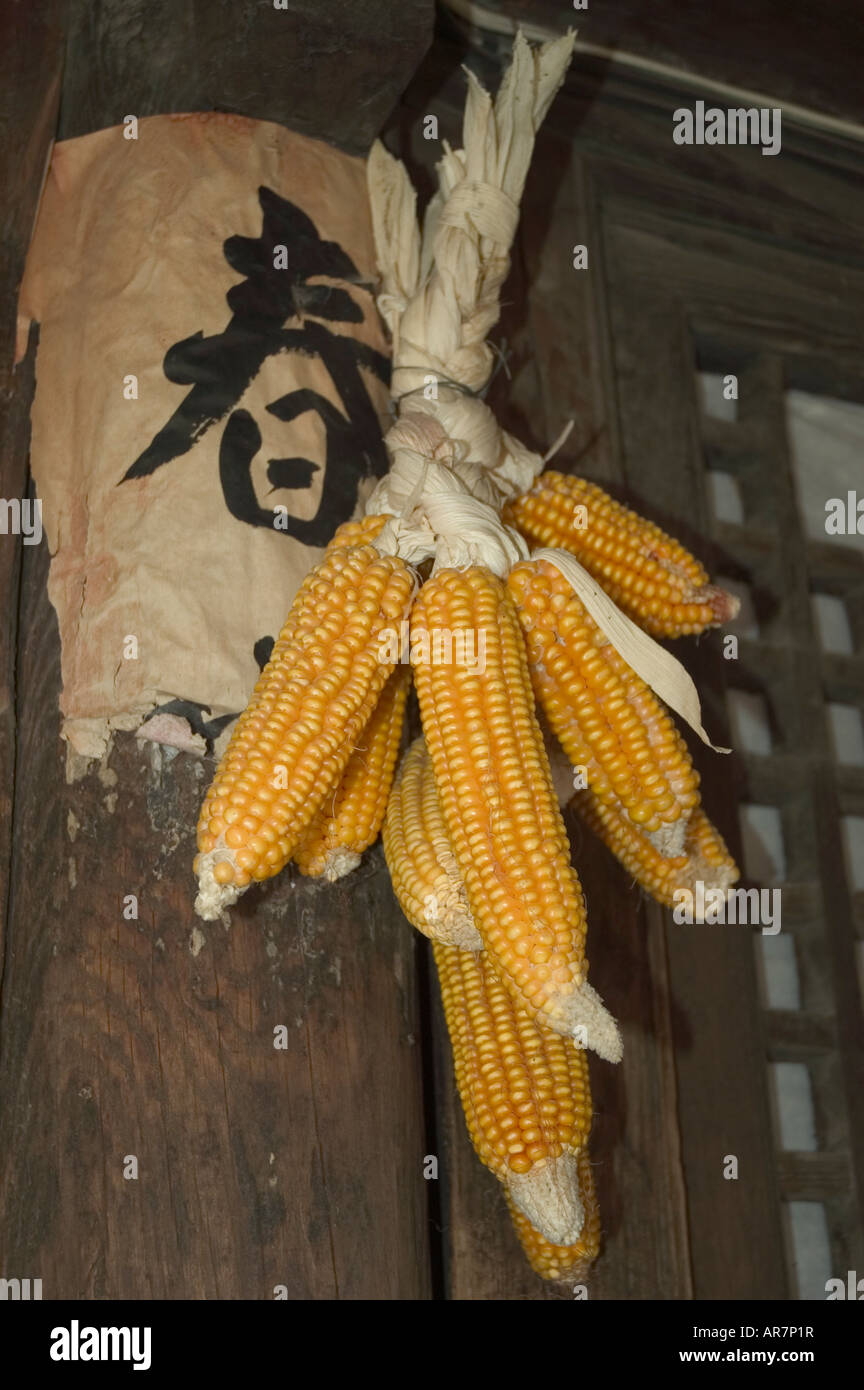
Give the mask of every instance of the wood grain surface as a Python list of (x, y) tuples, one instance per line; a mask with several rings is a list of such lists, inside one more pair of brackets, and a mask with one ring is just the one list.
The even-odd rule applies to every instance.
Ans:
[[(105, 764), (70, 782), (59, 732), (59, 637), (45, 590), (48, 550), (0, 536), (4, 613), (0, 650), (0, 773), (6, 942), (0, 1026), (0, 1273), (42, 1279), (44, 1297), (272, 1299), (278, 1287), (292, 1299), (426, 1299), (431, 1290), (423, 1102), (414, 939), (392, 896), (379, 848), (346, 884), (328, 889), (290, 877), (243, 900), (227, 929), (199, 924), (193, 913), (194, 824), (211, 765), (119, 737)], [(146, 7), (107, 4), (56, 9), (34, 24), (22, 5), (7, 8), (2, 152), (16, 197), (4, 212), (3, 332), (10, 349), (17, 288), (57, 109), (64, 22), (69, 36), (61, 129), (64, 135), (115, 123), (143, 92), (141, 112), (215, 103), (193, 85), (181, 55), (196, 51), (193, 33), (178, 33), (184, 7)], [(212, 86), (228, 107), (274, 118), (278, 110), (256, 109), (249, 52), (224, 42), (226, 7), (201, 7), (200, 26)], [(26, 489), (32, 362), (13, 378), (4, 362), (0, 494), (20, 497)], [(404, 45), (384, 81), (376, 59), (374, 99), (355, 107), (374, 128), (394, 103), (425, 43), (428, 6), (402, 10)], [(308, 62), (310, 20), (280, 15)], [(259, 74), (290, 116), (292, 98), (264, 61)], [(317, 134), (337, 140), (340, 131), (325, 121), (319, 92)], [(350, 22), (372, 26), (375, 6), (363, 5)], [(253, 40), (259, 58), (268, 59), (265, 36)]]
[[(351, 879), (330, 889), (289, 877), (249, 894), (231, 914), (231, 928), (199, 922), (193, 911), (194, 824), (210, 770), (198, 760), (120, 738), (103, 766), (67, 783), (58, 720), (59, 638), (45, 592), (47, 554), (42, 547), (25, 566), (18, 670), (19, 718), (11, 914), (3, 994), (0, 1141), (6, 1171), (0, 1199), (4, 1265), (43, 1278), (46, 1298), (270, 1298), (280, 1284), (291, 1298), (425, 1298), (429, 1293), (421, 1072), (413, 937), (393, 898), (379, 849)], [(125, 1176), (130, 1155), (138, 1162), (137, 1180)]]
[[(0, 50), (7, 55), (8, 80), (0, 84), (0, 182), (9, 193), (0, 206), (0, 243), (3, 252), (0, 270), (0, 494), (4, 499), (26, 497), (28, 484), (29, 410), (33, 387), (33, 350), (17, 370), (13, 368), (18, 292), (56, 122), (62, 70), (62, 29), (58, 21), (59, 5), (46, 4), (36, 23), (25, 4), (5, 6), (0, 13)], [(0, 627), (0, 984), (2, 980), (3, 939), (8, 911), (8, 872), (11, 854), (15, 772), (16, 710), (15, 670), (18, 639), (18, 602), (23, 543), (15, 534), (0, 535), (0, 597), (3, 606)]]
[(297, 0), (251, 4), (220, 0), (68, 0), (67, 61), (59, 136), (65, 139), (122, 122), (125, 114), (144, 116), (168, 112), (218, 110), (281, 123), (297, 131), (327, 141), (354, 155), (365, 154), (432, 41), (433, 0), (327, 0), (319, 5)]

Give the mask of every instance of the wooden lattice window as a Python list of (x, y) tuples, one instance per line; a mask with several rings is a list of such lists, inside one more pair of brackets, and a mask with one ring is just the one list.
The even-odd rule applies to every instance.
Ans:
[(753, 880), (782, 882), (783, 931), (757, 941), (774, 1097), (775, 1134), (789, 1258), (799, 1297), (824, 1297), (826, 1280), (853, 1267), (862, 1225), (853, 1176), (862, 1111), (854, 1058), (861, 1031), (860, 919), (862, 846), (859, 840), (864, 788), (861, 713), (864, 706), (864, 673), (860, 657), (864, 562), (864, 539), (855, 535), (826, 539), (826, 506), (849, 471), (844, 465), (832, 475), (832, 437), (840, 436), (841, 466), (850, 450), (864, 457), (864, 369), (856, 380), (815, 324), (797, 352), (769, 339), (756, 347), (746, 323), (739, 336), (701, 334), (695, 354), (709, 381), (729, 371), (738, 377), (739, 397), (735, 420), (722, 419), (722, 410), (702, 415), (703, 453), (715, 479), (713, 533), (725, 562), (743, 581), (750, 599), (737, 668), (730, 667), (728, 697), (737, 734), (745, 867)]

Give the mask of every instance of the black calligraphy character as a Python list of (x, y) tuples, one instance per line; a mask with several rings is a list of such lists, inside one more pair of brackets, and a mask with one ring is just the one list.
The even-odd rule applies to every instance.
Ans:
[[(225, 331), (206, 338), (199, 332), (169, 348), (162, 367), (171, 382), (192, 387), (177, 410), (126, 472), (122, 481), (145, 476), (189, 451), (205, 432), (232, 410), (269, 356), (286, 351), (320, 359), (329, 374), (345, 413), (320, 393), (305, 387), (289, 392), (266, 408), (280, 420), (290, 421), (307, 411), (315, 411), (324, 425), (327, 444), (321, 498), (315, 518), (307, 520), (286, 516), (280, 529), (309, 545), (324, 545), (337, 524), (353, 515), (361, 477), (381, 477), (388, 467), (378, 419), (360, 371), (364, 367), (385, 383), (390, 375), (386, 357), (358, 340), (335, 333), (316, 320), (347, 323), (363, 322), (363, 311), (339, 285), (310, 283), (318, 276), (368, 289), (351, 260), (336, 243), (322, 240), (308, 215), (264, 186), (258, 193), (263, 216), (261, 237), (228, 237), (223, 247), (226, 261), (246, 278), (225, 296), (233, 315)], [(262, 444), (259, 427), (246, 410), (231, 413), (221, 441), (219, 473), (226, 502), (234, 517), (253, 525), (274, 527), (274, 512), (259, 505), (252, 480), (252, 460)], [(290, 457), (268, 460), (267, 476), (272, 488), (309, 488), (320, 465), (309, 459)], [(286, 247), (287, 267), (277, 269), (275, 248)], [(300, 328), (285, 328), (287, 319), (300, 319)]]

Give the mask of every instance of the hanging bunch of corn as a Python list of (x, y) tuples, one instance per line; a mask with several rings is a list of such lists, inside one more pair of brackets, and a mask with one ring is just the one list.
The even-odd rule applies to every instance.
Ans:
[[(652, 639), (701, 631), (734, 615), (735, 606), (679, 544), (589, 483), (544, 470), (544, 461), (503, 430), (480, 396), (493, 368), (487, 335), (495, 323), (534, 138), (571, 59), (572, 34), (532, 51), (520, 34), (495, 101), (469, 73), (461, 151), (444, 144), (436, 192), (418, 226), (415, 193), (404, 167), (377, 144), (368, 159), (369, 188), (382, 288), (378, 303), (392, 335), (395, 422), (386, 439), (391, 466), (358, 520), (341, 527), (301, 589), (208, 791), (199, 819), (196, 910), (205, 918), (220, 917), (250, 883), (276, 875), (291, 858), (304, 873), (332, 880), (350, 871), (380, 831), (395, 891), (409, 921), (432, 942), (467, 1128), (479, 1157), (504, 1185), (516, 1232), (534, 1269), (546, 1279), (583, 1279), (599, 1248), (600, 1222), (587, 1146), (592, 1119), (586, 1048), (615, 1063), (623, 1053), (618, 1027), (587, 979), (586, 912), (538, 720), (540, 709), (581, 778), (576, 809), (636, 879), (662, 902), (698, 878), (723, 888), (737, 876), (733, 862), (700, 806), (698, 778), (670, 709), (707, 741), (695, 689), (680, 664)], [(424, 731), (396, 769), (410, 674)]]

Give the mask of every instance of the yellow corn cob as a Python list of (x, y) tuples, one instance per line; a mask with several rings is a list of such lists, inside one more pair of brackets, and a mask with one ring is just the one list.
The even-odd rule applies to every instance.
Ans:
[(648, 632), (657, 637), (675, 637), (699, 632), (734, 618), (740, 605), (734, 596), (710, 584), (706, 571), (685, 548), (655, 525), (614, 500), (595, 484), (550, 470), (540, 475), (531, 489), (506, 505), (502, 517), (533, 545), (563, 548), (576, 556), (619, 607)]
[(374, 543), (387, 521), (392, 518), (387, 514), (366, 515), (358, 520), (346, 522), (339, 526), (327, 546), (327, 553), (346, 546)]
[(362, 853), (377, 837), (383, 822), (401, 738), (405, 704), (410, 683), (410, 667), (403, 665), (397, 667), (388, 679), (370, 719), (361, 734), (336, 788), (331, 791), (307, 830), (294, 855), (294, 859), (302, 874), (334, 881), (357, 867)]
[(549, 1241), (566, 1246), (576, 1241), (582, 1232), (584, 1216), (580, 1197), (577, 1157), (586, 1141), (592, 1118), (586, 1054), (570, 1040), (539, 1025), (533, 1016), (516, 1004), (491, 967), (490, 956), (435, 942), (434, 951), (460, 1095), (472, 1143), (482, 1162), (503, 1182), (513, 1203)]
[(202, 917), (215, 918), (254, 879), (263, 880), (278, 872), (294, 852), (304, 832), (344, 767), (393, 667), (381, 659), (380, 633), (398, 626), (407, 614), (414, 588), (414, 574), (402, 560), (367, 545), (334, 549), (304, 580), (247, 707), (239, 719), (199, 814), (197, 870), (200, 886), (196, 909)]
[(471, 917), (465, 887), (444, 828), (432, 767), (425, 741), (421, 735), (411, 746), (402, 763), (391, 791), (382, 832), (384, 850), (394, 890), (405, 915), (412, 924), (427, 937), (468, 950), (482, 950), (482, 942)]
[(598, 1255), (600, 1243), (600, 1214), (588, 1149), (583, 1147), (577, 1158), (579, 1190), (585, 1216), (581, 1234), (574, 1243), (567, 1245), (552, 1244), (515, 1205), (509, 1193), (507, 1199), (515, 1229), (532, 1269), (542, 1278), (551, 1281), (585, 1283), (590, 1267)]
[(604, 803), (589, 790), (576, 792), (570, 804), (580, 817), (608, 847), (626, 870), (655, 900), (668, 907), (675, 906), (674, 894), (677, 888), (695, 892), (695, 884), (700, 881), (707, 887), (724, 891), (738, 880), (739, 872), (722, 839), (707, 817), (700, 805), (689, 818), (682, 854), (666, 858), (642, 831), (614, 804)]
[[(419, 592), (411, 614), (411, 655), (423, 726), (438, 788), (444, 824), (465, 884), (472, 918), (498, 973), (524, 1007), (563, 1034), (585, 1027), (589, 1046), (611, 1060), (619, 1060), (621, 1045), (616, 1026), (586, 981), (587, 963), (584, 959), (585, 909), (535, 712), (519, 622), (502, 582), (482, 566), (459, 571), (445, 568), (431, 577)], [(436, 652), (435, 635), (449, 640), (461, 662), (443, 659), (447, 650)], [(473, 661), (468, 658), (468, 638), (474, 639)]]
[(544, 560), (520, 562), (511, 572), (507, 582), (524, 632), (534, 690), (551, 727), (573, 767), (585, 767), (588, 786), (597, 798), (621, 806), (634, 824), (659, 837), (658, 846), (672, 852), (681, 846), (687, 818), (698, 803), (698, 778), (682, 738), (656, 697), (621, 657), (591, 617), (558, 568)]
[[(517, 1007), (488, 964), (488, 958), (472, 953), (481, 943), (470, 917), (464, 887), (444, 830), (430, 758), (422, 736), (409, 748), (391, 794), (383, 835), (392, 881), (407, 916), (436, 942), (436, 960), (469, 1129), (480, 1156), (505, 1184), (510, 1206), (535, 1269), (549, 1279), (559, 1267), (576, 1270), (578, 1259), (585, 1263), (599, 1227), (583, 1137), (591, 1118), (585, 1058), (570, 1040), (540, 1028), (526, 1011)], [(550, 1175), (539, 1177), (550, 1161), (560, 1171), (566, 1142), (568, 1152), (576, 1147), (577, 1195), (585, 1210), (587, 1224), (573, 1247), (552, 1246), (514, 1204), (509, 1183), (533, 1211), (539, 1199), (546, 1224)], [(564, 1160), (557, 1191), (555, 1232), (562, 1230), (560, 1179), (572, 1178), (572, 1164)], [(473, 938), (462, 951), (456, 938), (467, 930)], [(571, 1228), (579, 1212), (571, 1212)]]

